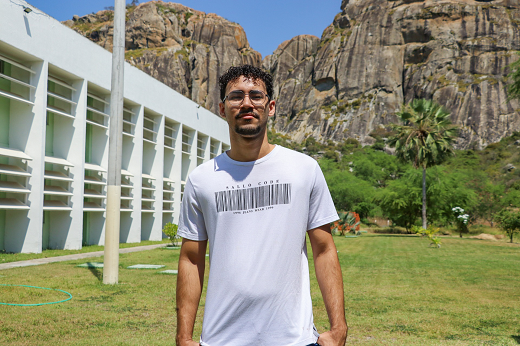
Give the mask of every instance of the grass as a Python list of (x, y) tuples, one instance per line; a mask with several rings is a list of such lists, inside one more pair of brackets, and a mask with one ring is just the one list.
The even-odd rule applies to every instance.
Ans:
[[(415, 236), (365, 235), (355, 238), (335, 237), (345, 282), (346, 312), (350, 327), (348, 345), (519, 345), (520, 339), (520, 246), (516, 244), (444, 237), (442, 249), (429, 248), (427, 239)], [(156, 249), (149, 251), (120, 255), (119, 286), (106, 286), (101, 283), (101, 270), (75, 267), (86, 260), (57, 263), (34, 267), (17, 268), (0, 271), (0, 284), (20, 284), (61, 289), (72, 293), (73, 299), (65, 303), (35, 307), (0, 306), (0, 344), (21, 345), (173, 345), (175, 329), (175, 276), (159, 274), (159, 270), (127, 270), (127, 266), (138, 263), (165, 264), (167, 269), (177, 269), (179, 250)], [(0, 301), (31, 303), (64, 299), (64, 293), (0, 286)], [(320, 332), (328, 328), (327, 318), (315, 277), (311, 274), (311, 284), (315, 323)], [(195, 327), (195, 335), (200, 335), (204, 296)]]

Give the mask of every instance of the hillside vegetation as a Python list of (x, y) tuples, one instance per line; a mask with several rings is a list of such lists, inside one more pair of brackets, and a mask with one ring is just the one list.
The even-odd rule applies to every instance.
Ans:
[[(331, 142), (326, 146), (309, 137), (303, 144), (292, 142), (289, 138), (270, 131), (269, 136), (271, 141), (300, 151), (317, 158), (322, 168), (336, 206), (340, 210), (357, 211), (367, 224), (369, 216), (388, 218), (396, 225), (408, 228), (419, 223), (421, 207), (421, 171), (413, 169), (411, 165), (400, 163), (385, 145), (385, 133), (371, 133), (378, 140), (371, 146), (362, 147), (356, 140), (349, 139), (338, 146)], [(485, 223), (493, 224), (495, 213), (506, 207), (520, 208), (520, 132), (514, 132), (512, 136), (506, 137), (482, 150), (456, 150), (455, 155), (442, 165), (427, 170), (427, 180), (428, 220), (436, 226), (450, 226), (454, 220), (452, 208), (461, 207), (471, 216), (470, 225)]]

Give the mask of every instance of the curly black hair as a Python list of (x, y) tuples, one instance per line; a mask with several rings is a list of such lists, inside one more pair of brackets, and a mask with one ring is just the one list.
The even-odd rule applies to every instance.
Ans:
[(226, 88), (230, 82), (234, 82), (242, 76), (246, 78), (254, 81), (259, 80), (264, 82), (269, 99), (273, 99), (273, 80), (272, 75), (260, 68), (249, 65), (245, 65), (237, 66), (233, 66), (228, 69), (219, 79), (220, 93), (220, 99), (224, 100)]

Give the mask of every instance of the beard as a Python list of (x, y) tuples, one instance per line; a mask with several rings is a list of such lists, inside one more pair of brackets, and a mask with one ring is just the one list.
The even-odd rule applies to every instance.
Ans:
[(262, 127), (258, 125), (259, 126), (251, 125), (246, 125), (240, 126), (236, 125), (235, 128), (235, 132), (238, 134), (248, 136), (253, 136), (257, 135), (262, 131)]

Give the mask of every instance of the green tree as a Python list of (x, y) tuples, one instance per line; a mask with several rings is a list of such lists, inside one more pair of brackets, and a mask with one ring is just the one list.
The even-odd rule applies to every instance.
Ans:
[(496, 214), (495, 218), (501, 229), (503, 229), (510, 238), (510, 242), (513, 243), (513, 237), (515, 233), (520, 232), (520, 211), (514, 211), (506, 209), (502, 209), (501, 211)]
[(505, 194), (503, 200), (502, 199), (502, 204), (507, 207), (520, 208), (520, 190), (516, 189), (509, 189)]
[(468, 183), (469, 187), (473, 189), (477, 195), (478, 202), (472, 210), (470, 210), (474, 215), (476, 219), (482, 219), (488, 221), (493, 227), (494, 218), (495, 214), (502, 208), (503, 201), (505, 193), (505, 187), (502, 185), (494, 185), (483, 172), (476, 172), (472, 174)]
[(454, 127), (449, 119), (450, 113), (444, 108), (432, 100), (416, 99), (408, 104), (403, 106), (401, 110), (396, 114), (402, 123), (392, 125), (395, 134), (389, 140), (389, 145), (395, 147), (397, 157), (402, 161), (412, 163), (413, 167), (422, 169), (423, 182), (422, 191), (422, 218), (423, 228), (427, 229), (426, 190), (426, 168), (440, 164), (448, 157), (453, 154), (452, 143), (457, 133), (456, 127)]
[(374, 201), (380, 206), (384, 214), (391, 220), (394, 225), (404, 227), (409, 231), (416, 222), (420, 214), (421, 206), (421, 188), (408, 179), (404, 178), (402, 179), (394, 180), (389, 182), (387, 187), (378, 191), (378, 194), (374, 197)]
[[(457, 207), (461, 207), (467, 210), (471, 210), (478, 203), (477, 194), (466, 184), (467, 176), (463, 173), (456, 171), (451, 172), (447, 171), (445, 167), (441, 166), (437, 166), (429, 169), (427, 173), (427, 205), (429, 206), (427, 214), (428, 220), (439, 225), (449, 225), (453, 220), (452, 208)], [(422, 184), (418, 182), (420, 181), (419, 174), (415, 174), (416, 184)]]
[[(466, 176), (456, 172), (447, 172), (445, 167), (437, 166), (428, 170), (426, 177), (426, 192), (428, 208), (427, 218), (432, 223), (447, 225), (453, 221), (452, 207), (461, 206), (465, 208), (473, 208), (477, 202), (477, 196), (475, 192), (464, 184)], [(404, 227), (409, 230), (421, 216), (422, 206), (422, 189), (423, 185), (422, 172), (414, 169), (409, 169), (400, 179), (390, 181), (387, 187), (378, 190), (374, 200), (381, 208), (383, 212), (395, 225)]]
[(355, 206), (363, 202), (369, 202), (371, 201), (375, 191), (373, 187), (367, 182), (355, 176), (350, 172), (342, 170), (337, 163), (327, 159), (320, 160), (320, 165), (322, 169), (333, 200), (335, 205), (338, 210), (353, 211)]
[(385, 174), (383, 170), (379, 167), (371, 160), (368, 158), (362, 158), (353, 162), (353, 172), (355, 176), (359, 178), (369, 182), (371, 185), (376, 186), (382, 185), (382, 182), (384, 182)]
[(371, 215), (373, 211), (376, 207), (377, 206), (370, 202), (360, 202), (353, 207), (353, 211), (359, 214), (360, 218), (364, 221)]

